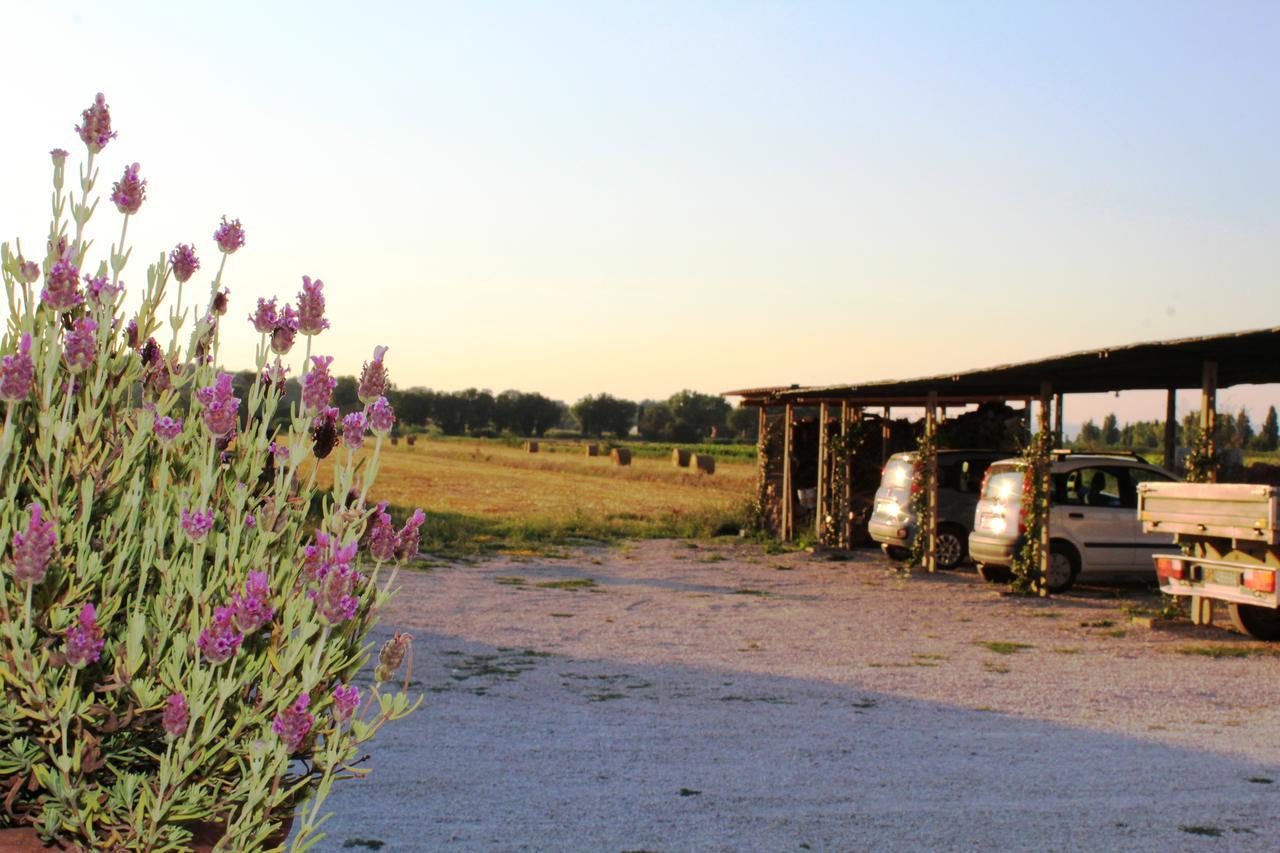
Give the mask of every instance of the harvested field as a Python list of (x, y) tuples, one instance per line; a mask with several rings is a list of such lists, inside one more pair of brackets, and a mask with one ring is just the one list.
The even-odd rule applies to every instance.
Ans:
[(758, 546), (727, 539), (695, 542), (660, 540), (578, 551), (559, 559), (496, 559), (402, 574), (403, 591), (384, 616), (383, 632), (404, 628), (416, 634), (414, 679), (428, 698), (423, 710), (382, 736), (372, 777), (336, 788), (326, 850), (350, 849), (354, 841), (381, 842), (389, 849), (946, 849), (1271, 850), (1280, 845), (1280, 746), (1274, 689), (1278, 651), (1214, 627), (1152, 631), (1129, 624), (1129, 615), (1157, 603), (1146, 590), (1093, 588), (1049, 600), (1005, 598), (970, 573), (900, 576), (874, 551), (837, 562), (801, 552), (768, 555)]
[[(377, 479), (371, 498), (402, 508), (421, 507), (431, 515), (424, 530), (424, 548), (449, 553), (532, 548), (563, 544), (576, 538), (610, 540), (622, 537), (667, 536), (706, 536), (739, 523), (756, 474), (754, 463), (722, 462), (714, 478), (698, 477), (669, 465), (669, 450), (661, 456), (631, 455), (629, 465), (619, 467), (607, 456), (588, 457), (578, 445), (573, 452), (555, 452), (556, 445), (543, 444), (536, 455), (496, 441), (421, 440), (413, 447), (383, 445)], [(346, 451), (340, 448), (322, 463), (319, 482), (330, 483), (335, 461), (345, 463)], [(356, 458), (368, 457), (367, 449)]]

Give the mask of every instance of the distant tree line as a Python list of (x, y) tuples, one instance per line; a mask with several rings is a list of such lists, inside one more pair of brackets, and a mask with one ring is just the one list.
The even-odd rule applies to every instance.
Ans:
[[(720, 437), (755, 441), (758, 424), (756, 410), (734, 409), (721, 397), (683, 389), (664, 401), (647, 400), (640, 403), (614, 397), (606, 393), (585, 396), (570, 406), (537, 393), (508, 390), (495, 395), (487, 390), (471, 388), (460, 391), (446, 392), (422, 388), (390, 389), (386, 395), (395, 408), (398, 429), (436, 429), (448, 436), (509, 434), (524, 437), (542, 437), (551, 429), (576, 431), (585, 436), (623, 438), (637, 434), (642, 438), (660, 441), (696, 442)], [(345, 413), (359, 408), (356, 377), (340, 376), (331, 403)], [(279, 417), (300, 400), (300, 387), (296, 378), (287, 381)], [(251, 370), (236, 373), (234, 384), (242, 400), (256, 376)]]
[[(1115, 414), (1108, 414), (1099, 425), (1090, 420), (1084, 422), (1073, 444), (1079, 448), (1119, 447), (1124, 448), (1157, 448), (1162, 446), (1164, 439), (1164, 421), (1157, 420), (1118, 424)], [(1256, 431), (1246, 410), (1242, 407), (1235, 416), (1225, 412), (1218, 413), (1215, 432), (1215, 444), (1220, 448), (1238, 448), (1243, 450), (1274, 451), (1280, 448), (1280, 427), (1275, 406), (1270, 406), (1261, 428)], [(1176, 426), (1178, 446), (1192, 446), (1200, 434), (1200, 415), (1197, 410), (1186, 414)]]

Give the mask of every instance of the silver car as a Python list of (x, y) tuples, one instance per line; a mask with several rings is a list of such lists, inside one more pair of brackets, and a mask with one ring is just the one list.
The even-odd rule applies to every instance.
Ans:
[[(942, 450), (937, 453), (938, 471), (938, 520), (936, 558), (938, 568), (953, 569), (966, 558), (967, 542), (985, 470), (990, 463), (1006, 457), (1008, 452), (981, 450)], [(904, 559), (916, 532), (917, 521), (911, 509), (911, 499), (918, 461), (918, 453), (907, 452), (891, 455), (884, 468), (867, 531), (892, 559)]]

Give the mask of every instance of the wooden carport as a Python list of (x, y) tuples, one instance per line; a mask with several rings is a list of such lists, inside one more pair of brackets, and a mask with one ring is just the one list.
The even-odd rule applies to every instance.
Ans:
[[(1211, 454), (1216, 418), (1216, 395), (1219, 387), (1280, 382), (1280, 326), (1243, 332), (1091, 349), (1048, 358), (981, 369), (902, 380), (889, 380), (842, 385), (743, 389), (723, 394), (740, 397), (743, 405), (760, 407), (762, 428), (767, 409), (781, 407), (784, 413), (783, 457), (784, 477), (781, 535), (786, 541), (795, 538), (795, 499), (789, 478), (793, 462), (792, 425), (795, 407), (818, 405), (820, 423), (826, 424), (830, 407), (839, 407), (840, 428), (843, 433), (853, 413), (872, 408), (924, 407), (926, 431), (936, 430), (939, 407), (997, 401), (1038, 401), (1040, 424), (1052, 423), (1061, 442), (1063, 394), (1100, 393), (1135, 390), (1165, 390), (1167, 395), (1164, 437), (1165, 465), (1172, 471), (1176, 447), (1176, 391), (1201, 388), (1201, 426)], [(926, 531), (929, 568), (933, 569), (933, 546), (937, 526), (931, 523)], [(820, 445), (818, 492), (823, 493), (827, 471), (821, 462), (824, 449)], [(930, 503), (936, 507), (936, 479), (930, 478)], [(815, 532), (821, 534), (822, 512), (818, 512)], [(760, 449), (764, 453), (763, 428)], [(1047, 525), (1041, 536), (1047, 539)]]

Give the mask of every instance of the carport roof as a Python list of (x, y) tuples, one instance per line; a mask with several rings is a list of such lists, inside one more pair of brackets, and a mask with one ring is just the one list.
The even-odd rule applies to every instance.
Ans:
[(940, 402), (976, 402), (993, 399), (1018, 399), (1039, 397), (1042, 382), (1049, 382), (1053, 393), (1080, 393), (1200, 387), (1204, 362), (1217, 363), (1218, 386), (1280, 382), (1280, 326), (1265, 329), (1086, 350), (1048, 358), (951, 374), (840, 385), (746, 389), (724, 392), (724, 396), (740, 396), (747, 405), (837, 401), (868, 405), (922, 405), (930, 392), (937, 392)]

